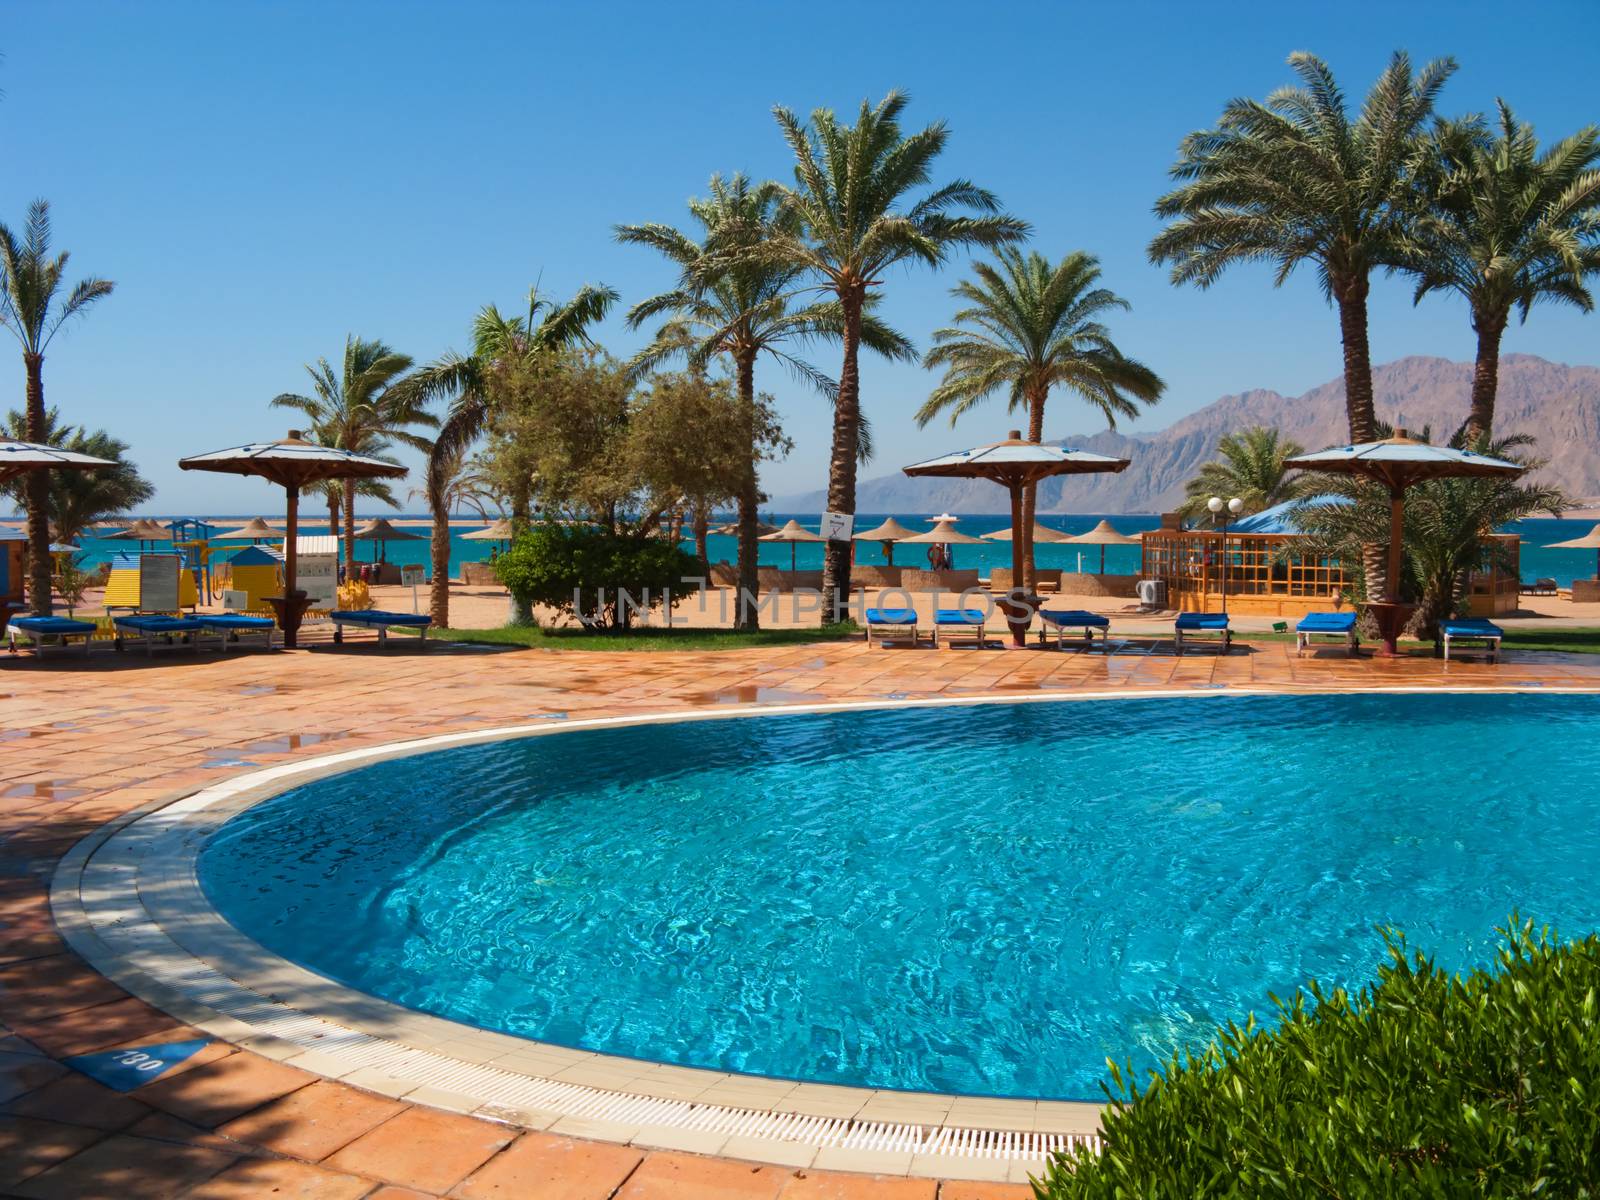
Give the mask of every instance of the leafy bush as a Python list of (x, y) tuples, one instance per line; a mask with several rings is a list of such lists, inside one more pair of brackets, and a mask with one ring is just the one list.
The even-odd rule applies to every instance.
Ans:
[(1140, 1092), (1132, 1080), (1113, 1068), (1116, 1094), (1103, 1114), (1105, 1148), (1057, 1158), (1035, 1192), (1048, 1200), (1109, 1197), (1172, 1200), (1206, 1197), (1439, 1197), (1600, 1195), (1600, 937), (1564, 945), (1513, 920), (1494, 970), (1451, 977), (1391, 936), (1390, 959), (1375, 984), (1354, 995), (1312, 987), (1279, 1007), (1277, 1028), (1228, 1026), (1208, 1050), (1182, 1063), (1175, 1059)]
[(497, 574), (519, 604), (544, 605), (574, 617), (590, 628), (628, 627), (632, 613), (622, 594), (646, 612), (662, 605), (669, 590), (675, 599), (694, 593), (700, 585), (694, 558), (663, 538), (610, 532), (582, 525), (561, 525), (543, 524), (520, 536), (495, 564)]

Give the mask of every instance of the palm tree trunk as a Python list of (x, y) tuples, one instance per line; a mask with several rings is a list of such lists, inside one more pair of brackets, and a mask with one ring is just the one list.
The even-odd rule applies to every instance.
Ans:
[[(1013, 580), (1014, 586), (1023, 585), (1030, 594), (1037, 591), (1037, 571), (1035, 557), (1034, 530), (1038, 482), (1027, 484), (1023, 495), (1022, 518), (1023, 529), (1013, 531), (1013, 537), (1022, 537), (1024, 580)], [(1046, 394), (1037, 393), (1029, 398), (1029, 419), (1028, 440), (1036, 443), (1042, 440), (1044, 413)]]
[(447, 510), (443, 496), (435, 493), (430, 489), (429, 502), (432, 525), (430, 537), (431, 578), (429, 596), (429, 615), (436, 626), (447, 629), (449, 625), (449, 575), (450, 533)]
[[(49, 481), (47, 471), (35, 470), (27, 475), (27, 517), (29, 560), (29, 597), (32, 613), (39, 616), (52, 615), (52, 591), (49, 519)], [(46, 418), (42, 380), (42, 354), (25, 352), (26, 384), (26, 423), (27, 441), (43, 442), (46, 430)]]
[(1334, 290), (1339, 312), (1343, 350), (1347, 414), (1350, 438), (1353, 443), (1372, 441), (1376, 435), (1376, 426), (1368, 329), (1367, 299), (1369, 286), (1365, 275), (1355, 279), (1336, 281)]
[[(834, 416), (834, 427), (827, 498), (830, 511), (853, 515), (855, 509), (860, 417), (859, 369), (858, 362), (864, 294), (860, 289), (842, 291), (840, 297), (844, 312), (843, 359)], [(823, 591), (830, 608), (824, 615), (824, 620), (831, 621), (843, 615), (851, 586), (851, 543), (847, 541), (826, 542)]]
[[(531, 524), (531, 497), (526, 489), (519, 487), (510, 498), (511, 516), (514, 534), (519, 535), (527, 531)], [(532, 599), (519, 598), (513, 593), (513, 623), (524, 626), (533, 624)]]
[(354, 556), (355, 544), (353, 511), (356, 486), (354, 479), (345, 479), (343, 483), (344, 556), (346, 565), (346, 573), (347, 579), (354, 575)]
[(759, 498), (756, 461), (756, 407), (754, 376), (755, 353), (741, 350), (736, 360), (737, 387), (743, 428), (742, 432), (743, 444), (749, 447), (748, 465), (742, 472), (738, 495), (737, 593), (736, 598), (735, 629), (755, 632), (759, 627), (759, 610), (756, 603), (758, 588), (758, 566)]
[(1492, 432), (1498, 385), (1498, 364), (1501, 340), (1507, 321), (1506, 314), (1478, 316), (1474, 314), (1473, 325), (1477, 333), (1477, 348), (1467, 429), (1468, 438), (1473, 441)]

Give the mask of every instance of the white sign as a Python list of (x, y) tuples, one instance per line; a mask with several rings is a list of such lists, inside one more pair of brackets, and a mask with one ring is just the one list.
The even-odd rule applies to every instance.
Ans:
[(853, 514), (828, 511), (824, 511), (821, 516), (820, 534), (828, 541), (851, 541), (853, 534)]
[(304, 591), (311, 607), (332, 609), (335, 603), (337, 587), (337, 554), (301, 554), (297, 556), (296, 571), (296, 587)]
[(425, 583), (425, 567), (420, 564), (403, 564), (400, 568), (400, 581), (403, 586), (417, 587)]

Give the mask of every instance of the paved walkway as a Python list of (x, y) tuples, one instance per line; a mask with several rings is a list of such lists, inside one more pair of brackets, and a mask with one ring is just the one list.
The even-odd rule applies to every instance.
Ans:
[(1169, 656), (863, 649), (854, 643), (726, 652), (638, 655), (369, 647), (152, 660), (134, 656), (0, 661), (0, 1108), (0, 1194), (49, 1200), (260, 1197), (479, 1198), (781, 1200), (999, 1200), (1032, 1195), (1025, 1185), (890, 1178), (773, 1166), (540, 1133), (367, 1092), (263, 1058), (247, 1046), (216, 1042), (131, 1092), (114, 1091), (62, 1062), (71, 1056), (182, 1041), (199, 1035), (93, 972), (63, 945), (50, 916), (45, 889), (55, 861), (86, 833), (137, 806), (182, 795), (245, 770), (340, 748), (526, 721), (540, 715), (603, 716), (751, 703), (1222, 686), (1314, 690), (1374, 687), (1600, 687), (1600, 664), (1579, 656), (1525, 655), (1501, 664), (1347, 660), (1333, 651), (1300, 661), (1283, 645)]

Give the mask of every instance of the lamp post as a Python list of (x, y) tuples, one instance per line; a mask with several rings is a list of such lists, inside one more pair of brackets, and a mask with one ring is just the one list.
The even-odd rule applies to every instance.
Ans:
[(1207, 501), (1207, 507), (1212, 514), (1214, 523), (1220, 519), (1222, 530), (1222, 555), (1220, 564), (1222, 584), (1221, 598), (1223, 616), (1227, 614), (1227, 576), (1228, 554), (1226, 543), (1228, 525), (1230, 518), (1238, 515), (1244, 506), (1241, 498), (1235, 497), (1224, 502), (1220, 497), (1214, 496)]

